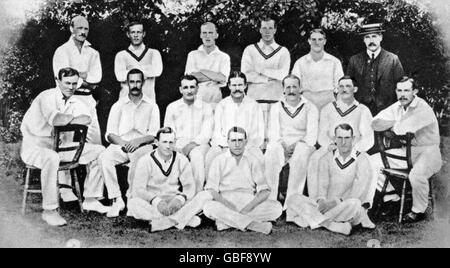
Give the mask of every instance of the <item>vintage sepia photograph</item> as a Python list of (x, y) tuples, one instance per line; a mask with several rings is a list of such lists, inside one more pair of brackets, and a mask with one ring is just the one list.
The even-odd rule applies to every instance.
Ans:
[[(170, 261), (174, 263), (271, 263), (278, 248), (450, 248), (450, 0), (71, 0), (0, 0), (0, 248), (156, 248), (185, 249)], [(223, 254), (200, 255), (188, 249), (231, 249)], [(253, 253), (235, 253), (250, 247)]]

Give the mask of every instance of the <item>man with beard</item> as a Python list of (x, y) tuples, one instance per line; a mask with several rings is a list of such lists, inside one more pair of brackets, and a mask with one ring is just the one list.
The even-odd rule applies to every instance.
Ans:
[(120, 98), (127, 97), (128, 93), (127, 73), (132, 69), (140, 69), (144, 74), (144, 78), (145, 82), (143, 84), (142, 91), (144, 95), (153, 100), (155, 100), (155, 78), (161, 76), (163, 69), (163, 65), (161, 55), (158, 50), (149, 48), (145, 45), (143, 40), (146, 35), (143, 23), (139, 22), (131, 22), (127, 27), (126, 35), (130, 40), (131, 43), (128, 49), (120, 51), (116, 56), (115, 61), (115, 74), (117, 79), (121, 84)]
[(115, 200), (111, 209), (106, 216), (110, 217), (117, 217), (125, 207), (124, 203), (118, 182), (115, 166), (130, 161), (130, 166), (128, 176), (129, 190), (132, 187), (136, 161), (142, 156), (154, 148), (149, 144), (154, 141), (156, 133), (160, 126), (160, 116), (159, 109), (155, 102), (143, 94), (142, 89), (145, 82), (144, 73), (137, 69), (133, 69), (128, 72), (127, 79), (128, 86), (130, 89), (127, 97), (119, 99), (112, 107), (109, 115), (106, 138), (111, 144), (99, 157), (99, 161), (104, 177), (109, 199)]
[(89, 24), (86, 18), (81, 16), (77, 16), (71, 20), (70, 29), (72, 35), (70, 39), (56, 50), (53, 59), (53, 68), (55, 77), (57, 77), (59, 70), (69, 67), (77, 70), (80, 76), (80, 80), (78, 85), (78, 89), (75, 93), (75, 97), (81, 100), (89, 109), (92, 122), (89, 126), (87, 138), (87, 141), (94, 144), (101, 144), (101, 136), (96, 107), (97, 103), (91, 95), (93, 87), (101, 82), (102, 76), (102, 68), (99, 54), (86, 39), (89, 33)]
[(264, 157), (261, 150), (264, 140), (264, 124), (262, 111), (256, 101), (246, 96), (247, 82), (245, 74), (235, 70), (229, 78), (228, 83), (231, 92), (230, 96), (222, 100), (216, 107), (214, 118), (215, 123), (212, 140), (212, 147), (209, 151), (206, 157), (206, 175), (208, 176), (209, 167), (214, 159), (218, 155), (227, 151), (228, 147), (227, 137), (229, 129), (234, 126), (242, 127), (249, 133), (248, 140), (247, 151), (262, 162)]
[(174, 147), (176, 134), (171, 128), (165, 127), (157, 132), (156, 137), (157, 149), (151, 153), (143, 156), (138, 162), (136, 166), (136, 175), (135, 180), (132, 186), (131, 197), (128, 203), (128, 211), (127, 216), (134, 217), (135, 219), (149, 221), (151, 225), (151, 232), (162, 231), (174, 227), (181, 230), (187, 226), (195, 228), (201, 224), (201, 219), (195, 215), (202, 211), (204, 204), (213, 198), (209, 192), (201, 192), (195, 196), (195, 183), (190, 165), (188, 159), (183, 155), (176, 152)]
[[(374, 145), (374, 133), (371, 124), (373, 118), (371, 112), (365, 105), (361, 104), (355, 100), (354, 95), (358, 90), (355, 84), (354, 79), (348, 76), (343, 76), (339, 81), (337, 101), (331, 103), (325, 106), (320, 113), (318, 142), (321, 148), (312, 154), (308, 167), (308, 191), (309, 197), (317, 197), (318, 185), (319, 160), (327, 153), (337, 149), (334, 137), (335, 137), (334, 129), (339, 125), (346, 123), (352, 126), (354, 132), (355, 140), (354, 146), (357, 151), (362, 152), (366, 152)], [(372, 203), (373, 196), (368, 196), (364, 202)]]
[[(315, 105), (302, 97), (300, 85), (300, 79), (294, 75), (290, 75), (282, 80), (285, 98), (278, 103), (274, 105), (270, 113), (269, 124), (269, 142), (267, 146), (267, 150), (264, 156), (266, 177), (272, 190), (270, 200), (278, 200), (279, 174), (284, 166), (289, 162), (290, 168), (286, 200), (294, 194), (303, 193), (306, 177), (306, 170), (310, 156), (315, 150), (314, 146), (317, 140), (319, 114)], [(292, 220), (288, 210), (287, 215), (287, 221)]]
[[(21, 132), (23, 136), (21, 151), (21, 157), (26, 164), (41, 169), (42, 204), (43, 208), (42, 219), (52, 226), (61, 226), (66, 224), (65, 220), (61, 217), (57, 210), (59, 206), (58, 199), (58, 171), (60, 162), (71, 161), (74, 155), (74, 151), (56, 153), (53, 149), (54, 138), (53, 127), (58, 126), (64, 126), (69, 124), (90, 125), (91, 121), (89, 111), (79, 99), (73, 98), (79, 79), (79, 75), (77, 71), (71, 68), (63, 68), (58, 73), (57, 87), (44, 91), (37, 96), (26, 113), (21, 125)], [(85, 146), (80, 158), (79, 163), (87, 166), (90, 172), (85, 181), (83, 194), (85, 198), (82, 206), (85, 210), (105, 213), (109, 210), (96, 199), (103, 197), (103, 183), (97, 159), (100, 153), (105, 150), (103, 146), (92, 144), (88, 142)], [(62, 147), (73, 142), (73, 135), (65, 134), (61, 136)], [(71, 185), (69, 176), (68, 185)]]
[(213, 199), (204, 205), (203, 210), (205, 215), (216, 222), (217, 229), (220, 231), (230, 228), (235, 228), (243, 231), (248, 230), (269, 234), (272, 228), (270, 221), (274, 221), (281, 215), (282, 211), (280, 203), (274, 200), (268, 200), (270, 193), (270, 188), (265, 179), (260, 161), (246, 150), (247, 141), (247, 133), (243, 128), (237, 127), (233, 127), (228, 131), (227, 138), (229, 150), (214, 159), (210, 169), (209, 178), (205, 187), (205, 191), (210, 193)]
[(347, 235), (351, 233), (352, 227), (360, 224), (365, 228), (374, 229), (375, 225), (368, 219), (367, 210), (361, 205), (364, 199), (370, 189), (371, 181), (370, 177), (372, 173), (368, 155), (355, 150), (353, 130), (351, 126), (347, 124), (343, 124), (335, 127), (335, 140), (337, 149), (329, 152), (320, 160), (319, 177), (319, 186), (318, 197), (315, 198), (307, 197), (301, 194), (296, 194), (287, 200), (288, 210), (292, 212), (293, 222), (299, 226), (304, 228), (309, 227), (312, 229), (323, 227), (331, 231)]
[(334, 96), (334, 92), (338, 85), (338, 81), (344, 74), (340, 60), (325, 51), (324, 48), (327, 40), (325, 32), (321, 29), (315, 29), (310, 32), (308, 41), (310, 48), (310, 52), (306, 55), (297, 60), (292, 70), (292, 74), (300, 78), (301, 82), (301, 88), (303, 92), (303, 97), (314, 103), (320, 112), (323, 107), (329, 103), (335, 100)]
[[(421, 98), (417, 96), (418, 90), (415, 86), (413, 78), (403, 77), (397, 84), (396, 92), (398, 101), (379, 113), (374, 119), (372, 126), (375, 131), (385, 131), (389, 130), (399, 135), (404, 135), (408, 132), (414, 133), (414, 138), (412, 142), (411, 155), (413, 167), (409, 175), (409, 182), (411, 183), (412, 191), (413, 204), (411, 212), (405, 215), (403, 221), (407, 223), (411, 223), (424, 219), (424, 212), (428, 206), (429, 184), (428, 179), (433, 175), (439, 171), (442, 165), (442, 159), (440, 151), (440, 138), (438, 122), (432, 108)], [(383, 163), (379, 154), (371, 156), (371, 163), (378, 176), (378, 191), (384, 185), (385, 178), (381, 171)], [(388, 159), (391, 168), (406, 168), (406, 162), (393, 159)], [(393, 149), (386, 152), (391, 154), (404, 156), (407, 152), (405, 147), (398, 149)], [(385, 201), (398, 201), (399, 197), (395, 195), (393, 196), (385, 196)], [(392, 191), (392, 185), (388, 184), (387, 192)]]
[(355, 78), (359, 89), (355, 96), (357, 100), (368, 107), (374, 116), (379, 112), (395, 102), (395, 91), (396, 83), (404, 74), (403, 68), (398, 56), (383, 49), (381, 45), (383, 38), (382, 32), (384, 32), (380, 23), (370, 24), (362, 26), (360, 33), (363, 37), (367, 50), (351, 57), (349, 63), (346, 74)]
[(206, 22), (201, 27), (200, 39), (201, 37), (203, 44), (196, 50), (189, 53), (187, 58), (185, 74), (189, 74), (196, 77), (199, 82), (198, 89), (198, 98), (207, 103), (211, 104), (214, 108), (222, 99), (221, 87), (225, 86), (230, 72), (230, 57), (216, 46), (216, 41), (219, 36), (216, 25), (211, 22)]
[(212, 136), (214, 122), (213, 119), (213, 112), (211, 106), (197, 97), (197, 92), (199, 88), (196, 77), (190, 75), (186, 75), (181, 78), (180, 92), (183, 98), (172, 103), (167, 107), (165, 117), (164, 126), (172, 128), (177, 134), (175, 146), (177, 151), (187, 156), (190, 160), (194, 177), (196, 184), (196, 192), (202, 192), (205, 180), (205, 158), (206, 154), (210, 148), (209, 143)]

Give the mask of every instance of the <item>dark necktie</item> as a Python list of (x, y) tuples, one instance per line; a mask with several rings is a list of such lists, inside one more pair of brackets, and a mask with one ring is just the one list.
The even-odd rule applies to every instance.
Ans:
[(373, 63), (375, 59), (375, 55), (373, 52), (371, 55), (371, 63)]

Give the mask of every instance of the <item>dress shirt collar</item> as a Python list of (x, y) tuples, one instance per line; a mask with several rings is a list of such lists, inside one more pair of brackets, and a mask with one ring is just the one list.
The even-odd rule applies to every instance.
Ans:
[[(416, 108), (419, 102), (419, 97), (415, 95), (414, 94), (414, 98), (413, 100), (407, 108), (406, 111), (407, 111), (411, 108)], [(399, 101), (397, 102), (398, 108), (399, 111), (401, 109), (404, 110), (403, 107)]]
[[(143, 102), (150, 103), (152, 102), (152, 100), (148, 98), (144, 93), (142, 98), (137, 105), (139, 105)], [(125, 98), (123, 98), (125, 103), (127, 104), (129, 103), (133, 103), (128, 94)]]
[[(333, 60), (332, 56), (326, 52), (324, 52), (323, 58), (318, 61), (319, 62), (325, 60)], [(306, 61), (311, 62), (317, 62), (315, 61), (314, 61), (311, 55), (311, 53), (308, 53), (306, 56)]]
[(308, 101), (306, 98), (302, 97), (301, 98), (301, 99), (299, 103), (300, 104), (298, 104), (294, 107), (291, 106), (285, 99), (281, 100), (289, 110), (294, 110), (294, 111), (296, 110), (303, 105), (309, 102)]
[(209, 53), (207, 53), (206, 48), (205, 49), (204, 45), (200, 45), (198, 49), (200, 51), (206, 54), (207, 55), (212, 55), (220, 52), (220, 51), (217, 45), (216, 44), (214, 50), (213, 50)]
[[(196, 97), (196, 99), (195, 99), (193, 104), (192, 105), (196, 108), (201, 109), (203, 107), (203, 103), (202, 100)], [(182, 97), (179, 101), (181, 105), (183, 105), (187, 107), (189, 107), (191, 106), (187, 104), (183, 99)]]
[[(272, 44), (269, 45), (269, 47), (271, 47), (274, 51), (279, 48), (280, 45), (274, 40)], [(258, 46), (261, 48), (265, 47), (267, 46), (262, 39), (258, 42)]]
[(146, 47), (144, 43), (142, 43), (136, 50), (135, 47), (131, 45), (128, 47), (128, 51), (129, 50), (133, 52), (137, 52), (144, 51)]
[(348, 105), (341, 100), (342, 99), (338, 99), (336, 102), (338, 108), (343, 108), (348, 109), (350, 107), (354, 106), (358, 106), (360, 104), (356, 99), (349, 105)]
[[(72, 35), (69, 40), (68, 43), (72, 46), (76, 48), (77, 48), (73, 35)], [(85, 42), (83, 44), (82, 48), (91, 47), (91, 43), (87, 40), (85, 40)]]
[(156, 148), (155, 152), (156, 151), (154, 155), (157, 160), (162, 164), (167, 164), (172, 162), (173, 158), (173, 154), (174, 156), (173, 152), (171, 156), (167, 161), (163, 159), (163, 158), (160, 154), (158, 150)]
[[(235, 156), (234, 157), (231, 153), (231, 151), (229, 148), (226, 154), (228, 159), (229, 158), (236, 159)], [(241, 159), (242, 162), (242, 159), (247, 158), (249, 154), (248, 155), (247, 149), (245, 149)]]
[(65, 104), (69, 103), (73, 103), (75, 102), (75, 98), (72, 96), (68, 98), (65, 97), (62, 92), (59, 86), (58, 85), (55, 89), (54, 87), (54, 93), (57, 99), (60, 101), (64, 102)]
[(377, 51), (373, 52), (369, 50), (367, 50), (367, 54), (370, 60), (372, 58), (372, 54), (375, 54), (375, 59), (378, 57), (381, 52), (381, 47), (379, 47)]

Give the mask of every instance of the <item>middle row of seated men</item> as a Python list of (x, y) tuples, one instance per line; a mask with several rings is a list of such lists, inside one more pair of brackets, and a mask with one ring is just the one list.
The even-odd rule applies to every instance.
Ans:
[[(345, 76), (340, 79), (337, 100), (324, 108), (319, 119), (319, 112), (315, 105), (302, 97), (299, 78), (292, 74), (283, 79), (284, 98), (273, 106), (270, 113), (267, 150), (263, 156), (264, 122), (262, 110), (256, 102), (246, 95), (247, 83), (246, 76), (240, 72), (232, 72), (228, 81), (231, 95), (220, 102), (214, 112), (210, 105), (197, 98), (198, 82), (194, 76), (182, 76), (180, 90), (183, 98), (168, 105), (164, 122), (164, 128), (160, 130), (160, 115), (158, 105), (141, 92), (145, 82), (143, 72), (135, 68), (127, 74), (128, 97), (122, 98), (112, 106), (109, 116), (106, 137), (111, 145), (98, 155), (99, 176), (103, 176), (109, 199), (113, 200), (112, 207), (84, 206), (85, 210), (93, 210), (116, 218), (127, 206), (129, 217), (151, 221), (152, 231), (163, 230), (172, 227), (199, 226), (200, 218), (196, 216), (202, 210), (206, 216), (216, 220), (219, 231), (231, 227), (243, 230), (248, 229), (270, 234), (271, 228), (270, 221), (275, 221), (285, 209), (288, 222), (294, 222), (300, 226), (315, 228), (322, 227), (345, 234), (350, 234), (351, 226), (362, 223), (363, 227), (374, 228), (373, 224), (367, 216), (363, 203), (371, 204), (375, 188), (374, 177), (365, 152), (373, 145), (372, 115), (367, 107), (354, 101), (354, 93), (357, 89), (352, 78)], [(278, 193), (279, 173), (288, 162), (290, 167), (286, 200), (284, 207), (277, 201)], [(127, 204), (123, 201), (115, 166), (129, 162)], [(302, 195), (307, 180), (309, 198)], [(318, 140), (322, 148), (316, 152), (315, 145)], [(74, 193), (64, 193), (67, 200), (75, 199), (67, 196)], [(339, 181), (328, 177), (339, 176)], [(157, 149), (153, 150), (152, 143), (156, 143)]]

